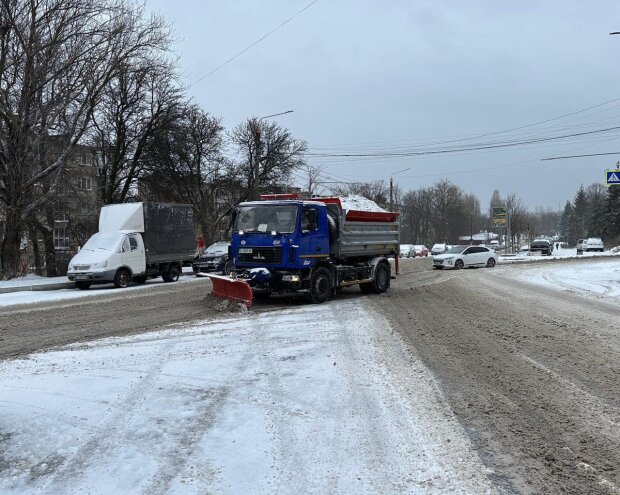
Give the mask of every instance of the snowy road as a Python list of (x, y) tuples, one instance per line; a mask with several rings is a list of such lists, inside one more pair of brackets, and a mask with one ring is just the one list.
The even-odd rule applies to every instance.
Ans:
[(380, 493), (494, 493), (477, 455), (444, 401), (431, 374), (393, 332), (387, 321), (364, 309), (363, 298), (317, 306), (307, 306), (261, 315), (250, 315), (130, 337), (91, 342), (0, 364), (0, 492), (4, 494), (72, 493), (233, 493), (337, 493), (341, 494)]

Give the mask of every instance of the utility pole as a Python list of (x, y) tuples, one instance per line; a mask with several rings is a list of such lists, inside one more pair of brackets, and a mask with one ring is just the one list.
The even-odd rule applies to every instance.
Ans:
[(403, 169), (396, 172), (390, 175), (390, 203), (389, 207), (391, 212), (395, 211), (394, 210), (393, 197), (393, 176), (399, 173), (410, 170), (410, 166), (409, 168)]

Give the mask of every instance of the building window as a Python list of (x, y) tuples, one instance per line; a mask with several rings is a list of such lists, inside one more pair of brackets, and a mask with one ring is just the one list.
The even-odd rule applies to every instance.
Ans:
[(54, 233), (53, 232), (54, 240), (54, 245), (55, 249), (61, 250), (65, 250), (69, 248), (68, 222), (55, 222)]
[(80, 157), (80, 164), (83, 165), (91, 165), (92, 161), (91, 160), (91, 156), (87, 154), (81, 154)]
[(88, 191), (92, 190), (92, 179), (89, 177), (80, 177), (78, 181), (78, 189), (82, 190), (86, 190)]

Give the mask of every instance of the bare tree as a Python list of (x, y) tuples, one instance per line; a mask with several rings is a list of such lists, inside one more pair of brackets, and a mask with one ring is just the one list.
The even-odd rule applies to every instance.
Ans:
[(289, 185), (292, 172), (304, 166), (304, 154), (307, 148), (306, 142), (293, 138), (291, 132), (278, 124), (266, 122), (256, 118), (252, 118), (237, 126), (232, 132), (230, 137), (237, 155), (229, 172), (239, 178), (239, 199), (244, 200), (256, 196), (255, 191), (266, 192), (275, 192), (284, 191)]
[[(128, 0), (0, 0), (0, 166), (0, 204), (6, 221), (0, 252), (4, 277), (14, 277), (19, 266), (20, 244), (26, 220), (55, 194), (62, 176), (61, 172), (68, 157), (86, 131), (103, 90), (125, 61), (164, 47), (169, 41), (168, 30), (161, 20), (154, 17), (144, 21), (142, 7)], [(49, 154), (45, 151), (51, 135), (63, 138), (53, 161), (48, 162)], [(51, 186), (43, 195), (37, 186), (46, 179)]]
[(224, 132), (220, 119), (213, 117), (195, 105), (187, 105), (179, 114), (179, 118), (170, 125), (160, 128), (147, 145), (145, 155), (151, 165), (143, 179), (146, 186), (147, 198), (193, 204), (195, 217), (206, 239), (211, 241), (219, 239), (226, 227), (223, 222), (229, 209), (236, 200), (230, 193), (229, 179), (226, 175), (225, 160), (223, 156)]
[(94, 115), (92, 130), (89, 140), (97, 151), (99, 156), (99, 176), (98, 184), (102, 204), (123, 203), (135, 191), (136, 183), (149, 163), (145, 158), (145, 151), (148, 141), (162, 129), (168, 128), (178, 117), (182, 106), (180, 89), (176, 86), (174, 68), (160, 53), (154, 52), (150, 56), (135, 60), (129, 60), (121, 66), (104, 90), (101, 101), (97, 106)]
[[(389, 188), (382, 179), (376, 181), (337, 185), (331, 188), (333, 193), (337, 195), (347, 196), (348, 195), (357, 195), (362, 196), (373, 201), (382, 208), (387, 209), (389, 206)], [(398, 195), (399, 202), (401, 194), (399, 190)]]

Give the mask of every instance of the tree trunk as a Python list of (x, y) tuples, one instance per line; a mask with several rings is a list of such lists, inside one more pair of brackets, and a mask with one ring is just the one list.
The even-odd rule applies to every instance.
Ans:
[(41, 259), (41, 255), (37, 238), (37, 232), (35, 227), (31, 224), (29, 227), (29, 235), (32, 245), (36, 275), (42, 276), (43, 272)]
[(22, 226), (19, 215), (15, 212), (7, 211), (4, 235), (0, 252), (0, 256), (2, 263), (2, 272), (4, 279), (9, 279), (14, 278), (19, 275), (21, 254), (20, 247), (21, 242)]

